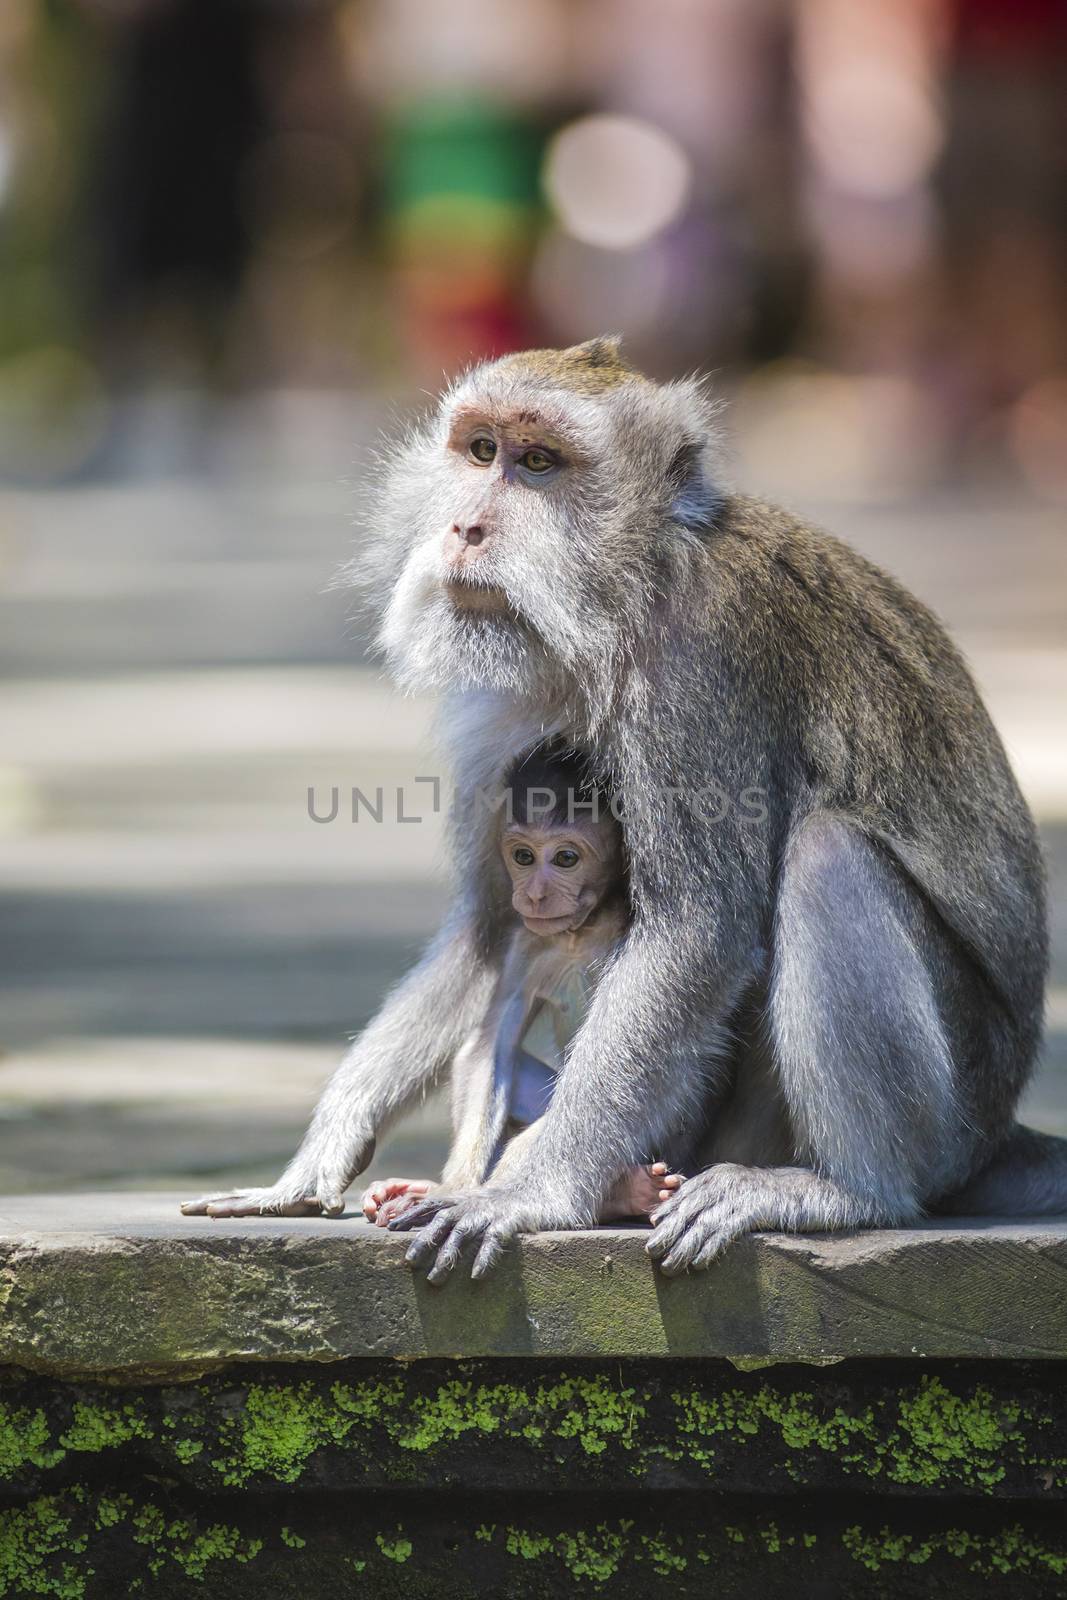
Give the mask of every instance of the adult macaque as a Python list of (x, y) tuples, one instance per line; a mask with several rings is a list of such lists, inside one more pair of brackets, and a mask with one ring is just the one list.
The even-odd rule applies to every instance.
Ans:
[[(710, 1165), (665, 1202), (648, 1248), (669, 1273), (705, 1264), (750, 1228), (818, 1229), (904, 1223), (939, 1205), (1054, 1211), (1067, 1205), (1065, 1146), (1018, 1130), (1012, 1114), (1039, 1044), (1046, 951), (1042, 869), (1033, 824), (967, 670), (935, 618), (904, 589), (836, 540), (777, 509), (722, 488), (715, 466), (712, 408), (698, 382), (655, 385), (628, 368), (612, 340), (525, 354), (478, 367), (448, 392), (432, 419), (394, 452), (353, 577), (387, 598), (380, 640), (401, 684), (441, 690), (455, 771), (472, 787), (499, 785), (512, 760), (549, 734), (585, 751), (622, 794), (632, 922), (597, 986), (539, 1129), (499, 1181), (432, 1201), (437, 1213), (408, 1253), (444, 1272), (468, 1248), (480, 1277), (517, 1232), (589, 1225), (620, 1175), (721, 1101)], [(506, 887), (483, 829), (465, 838), (462, 811), (453, 830), (462, 889), (440, 937), (353, 1046), (322, 1098), (302, 1147), (276, 1186), (193, 1206), (220, 1214), (339, 1212), (347, 1186), (369, 1160), (377, 1131), (442, 1073), (486, 1014), (508, 946)], [(766, 807), (760, 817), (741, 798), (758, 788)], [(726, 795), (711, 823), (702, 796)]]
[[(488, 1178), (498, 1184), (538, 1130), (568, 1051), (586, 1013), (597, 981), (625, 934), (629, 919), (621, 827), (611, 812), (608, 793), (588, 785), (583, 761), (575, 753), (534, 750), (507, 775), (508, 819), (502, 829), (494, 816), (493, 825), (519, 925), (513, 933), (485, 1020), (457, 1054), (452, 1069), (453, 1144), (441, 1182), (445, 1192), (476, 1187)], [(599, 1221), (649, 1215), (682, 1181), (662, 1163), (636, 1165), (623, 1174), (600, 1207)], [(387, 1179), (368, 1187), (361, 1200), (365, 1217), (381, 1226), (401, 1216), (438, 1187), (425, 1179)]]

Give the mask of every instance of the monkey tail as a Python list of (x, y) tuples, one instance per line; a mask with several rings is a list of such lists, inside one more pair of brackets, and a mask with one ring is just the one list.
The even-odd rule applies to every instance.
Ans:
[(932, 1209), (938, 1215), (1006, 1217), (1031, 1217), (1067, 1214), (1067, 1139), (1039, 1132), (1016, 1122), (992, 1158), (962, 1189), (938, 1202)]

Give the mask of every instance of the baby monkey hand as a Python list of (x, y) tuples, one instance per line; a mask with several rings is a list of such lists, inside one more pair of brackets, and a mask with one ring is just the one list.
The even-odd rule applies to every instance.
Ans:
[(390, 1178), (373, 1183), (364, 1191), (361, 1201), (362, 1212), (368, 1221), (384, 1228), (397, 1216), (419, 1203), (435, 1186), (431, 1180)]

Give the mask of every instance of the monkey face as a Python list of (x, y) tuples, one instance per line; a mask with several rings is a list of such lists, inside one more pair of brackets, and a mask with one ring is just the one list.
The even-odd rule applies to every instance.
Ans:
[(579, 647), (583, 623), (596, 630), (578, 579), (582, 563), (569, 560), (583, 458), (577, 439), (541, 411), (484, 398), (449, 407), (442, 418), (438, 454), (428, 479), (433, 489), (416, 511), (417, 542), (389, 599), (381, 640), (405, 680), (440, 687), (519, 689), (549, 669), (549, 661), (573, 659)]
[(512, 905), (530, 932), (546, 937), (578, 930), (622, 879), (618, 827), (612, 820), (602, 819), (598, 824), (588, 821), (540, 826), (530, 823), (509, 825), (502, 838), (502, 854), (512, 885)]
[(413, 688), (487, 689), (517, 694), (566, 695), (576, 682), (589, 693), (608, 692), (614, 665), (625, 660), (648, 629), (650, 608), (672, 588), (671, 562), (687, 547), (692, 552), (710, 411), (696, 385), (656, 386), (624, 366), (612, 341), (594, 341), (570, 351), (529, 352), (475, 369), (443, 400), (437, 416), (387, 467), (369, 573), (354, 565), (352, 576), (389, 589), (379, 640), (401, 682)]

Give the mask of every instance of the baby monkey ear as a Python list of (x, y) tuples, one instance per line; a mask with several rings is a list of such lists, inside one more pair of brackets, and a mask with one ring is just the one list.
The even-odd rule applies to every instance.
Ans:
[(710, 529), (718, 501), (718, 495), (708, 476), (705, 463), (705, 441), (690, 439), (677, 449), (668, 468), (667, 479), (670, 496), (670, 516), (674, 521), (692, 532), (703, 533)]

